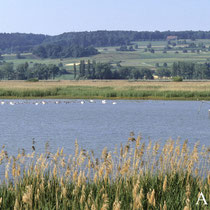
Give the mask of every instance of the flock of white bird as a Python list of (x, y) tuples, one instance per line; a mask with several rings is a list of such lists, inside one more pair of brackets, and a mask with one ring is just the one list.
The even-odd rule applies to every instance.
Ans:
[[(43, 105), (51, 103), (52, 104), (58, 104), (65, 103), (63, 104), (76, 103), (84, 104), (87, 103), (96, 103), (96, 101), (92, 100), (83, 100), (79, 101), (34, 101), (36, 102), (26, 101), (0, 101), (0, 104), (3, 105), (7, 104), (13, 106), (13, 105), (22, 104), (33, 104), (37, 106), (38, 105)], [(110, 103), (106, 100), (102, 100), (101, 103), (103, 104), (105, 104)], [(114, 101), (115, 102), (111, 102), (111, 104), (115, 105), (118, 103)]]

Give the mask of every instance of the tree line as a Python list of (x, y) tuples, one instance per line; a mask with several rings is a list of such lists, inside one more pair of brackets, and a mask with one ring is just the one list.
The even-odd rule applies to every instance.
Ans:
[(48, 36), (44, 35), (36, 34), (15, 33), (0, 33), (0, 53), (16, 53), (30, 52), (33, 50), (34, 46), (41, 44)]
[(197, 64), (190, 62), (174, 62), (172, 68), (171, 76), (179, 76), (183, 78), (184, 79), (210, 79), (210, 63), (198, 64)]
[(91, 46), (89, 47), (83, 47), (72, 45), (74, 46), (61, 46), (57, 44), (48, 44), (46, 45), (41, 45), (37, 47), (33, 50), (33, 54), (41, 58), (62, 58), (75, 57), (73, 58), (82, 57), (90, 56), (94, 55), (99, 54), (98, 50)]
[(64, 69), (62, 69), (55, 65), (51, 64), (48, 65), (44, 64), (36, 63), (32, 66), (30, 66), (27, 62), (22, 64), (20, 64), (15, 68), (13, 63), (3, 62), (1, 63), (0, 64), (0, 79), (3, 80), (28, 80), (33, 79), (44, 80), (53, 79), (57, 76), (69, 73)]
[(210, 79), (210, 63), (198, 64), (191, 62), (174, 62), (172, 66), (173, 67), (168, 67), (158, 68), (155, 73), (157, 76), (162, 77), (180, 77), (184, 79)]
[(200, 39), (210, 39), (210, 31), (166, 31), (162, 32), (158, 31), (151, 32), (147, 31), (109, 31), (103, 30), (105, 31), (80, 32), (73, 32), (65, 33), (58, 35), (54, 36), (50, 36), (39, 34), (35, 34), (13, 33), (12, 34), (6, 33), (0, 33), (0, 52), (5, 53), (15, 53), (32, 52), (34, 48), (39, 45), (54, 44), (58, 45), (62, 47), (67, 46), (77, 46), (85, 48), (90, 46), (97, 47), (116, 46), (120, 46), (129, 45), (133, 41), (145, 41), (162, 40), (166, 40), (167, 36), (176, 36), (180, 39), (193, 39), (191, 40)]
[[(88, 60), (87, 63), (85, 60), (81, 60), (78, 66), (74, 63), (73, 69), (73, 73), (74, 79), (132, 79), (146, 79), (153, 80), (155, 74), (161, 78), (166, 77), (179, 77), (190, 80), (195, 79), (210, 79), (210, 63), (198, 64), (191, 62), (174, 62), (172, 66), (168, 67), (166, 63), (161, 67), (158, 65), (156, 65), (157, 70), (153, 70), (146, 68), (128, 67), (124, 67), (119, 65), (115, 66), (109, 63), (102, 63)], [(41, 80), (55, 79), (55, 77), (66, 74), (70, 74), (66, 69), (62, 68), (62, 65), (57, 66), (52, 64), (47, 65), (45, 64), (36, 63), (32, 65), (27, 63), (28, 62), (20, 64), (15, 67), (13, 63), (6, 62), (2, 61), (4, 62), (0, 62), (0, 80), (28, 80), (36, 78), (36, 79)]]
[(161, 78), (166, 77), (170, 78), (171, 77), (178, 77), (189, 80), (196, 79), (194, 80), (201, 79), (210, 79), (210, 63), (198, 64), (191, 62), (174, 62), (172, 66), (168, 67), (167, 63), (164, 63), (163, 67), (157, 66), (157, 70), (152, 70), (147, 68), (127, 67), (123, 67), (119, 65), (113, 66), (109, 63), (97, 63), (89, 60), (86, 62), (83, 60), (81, 60), (79, 66), (74, 65), (74, 78), (77, 79), (146, 79), (153, 80), (155, 74)]
[(123, 66), (114, 67), (109, 63), (99, 63), (101, 62), (96, 63), (93, 59), (92, 63), (89, 59), (87, 63), (83, 60), (81, 60), (79, 66), (77, 67), (74, 63), (74, 78), (77, 79), (153, 79), (153, 75), (154, 71), (149, 69), (145, 68), (140, 69), (135, 67), (121, 67)]
[(103, 31), (81, 32), (74, 32), (64, 33), (60, 35), (47, 37), (44, 41), (46, 43), (58, 42), (65, 45), (66, 43), (67, 42), (73, 44), (77, 44), (77, 45), (85, 47), (90, 46), (98, 47), (115, 46), (119, 46), (128, 45), (133, 41), (144, 41), (165, 40), (169, 36), (177, 36), (178, 39), (193, 39), (191, 40), (200, 39), (210, 39), (210, 31), (166, 31), (162, 32), (158, 31), (151, 32), (147, 31), (111, 31), (101, 30)]

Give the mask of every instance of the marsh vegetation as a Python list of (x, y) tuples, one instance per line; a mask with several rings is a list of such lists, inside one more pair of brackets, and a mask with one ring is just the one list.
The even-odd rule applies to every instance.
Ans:
[(1, 209), (9, 208), (20, 209), (119, 209), (185, 209), (208, 209), (201, 201), (198, 206), (195, 205), (201, 192), (205, 195), (205, 199), (209, 204), (210, 186), (210, 155), (209, 147), (201, 146), (197, 143), (190, 149), (186, 140), (182, 145), (178, 141), (168, 140), (165, 145), (161, 145), (157, 142), (144, 143), (139, 135), (136, 139), (131, 136), (126, 144), (109, 151), (105, 148), (99, 157), (94, 156), (94, 151), (86, 151), (85, 148), (80, 148), (76, 140), (74, 154), (65, 154), (63, 149), (58, 149), (55, 154), (51, 153), (48, 144), (46, 144), (45, 153), (40, 154), (35, 151), (35, 145), (32, 146), (32, 152), (26, 155), (24, 150), (15, 157), (8, 154), (4, 147), (0, 154), (0, 159), (1, 167), (5, 165), (4, 177), (1, 177), (0, 194), (0, 205)]
[(72, 81), (68, 81), (41, 81), (37, 82), (15, 81), (4, 81), (0, 82), (0, 96), (3, 98), (43, 98), (41, 97), (50, 98), (84, 98), (88, 99), (92, 98), (99, 99), (105, 98), (110, 99), (161, 99), (204, 100), (202, 99), (208, 100), (210, 97), (210, 82), (206, 81), (207, 82), (152, 82), (129, 80), (131, 81), (109, 80), (102, 81), (100, 80)]

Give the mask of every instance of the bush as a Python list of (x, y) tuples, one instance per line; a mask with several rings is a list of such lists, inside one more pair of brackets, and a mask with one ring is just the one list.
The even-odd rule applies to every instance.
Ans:
[(37, 78), (31, 78), (26, 81), (28, 82), (38, 82), (40, 80)]
[(177, 77), (173, 77), (172, 80), (172, 81), (177, 82), (182, 82), (183, 80), (183, 78), (182, 77), (176, 76)]

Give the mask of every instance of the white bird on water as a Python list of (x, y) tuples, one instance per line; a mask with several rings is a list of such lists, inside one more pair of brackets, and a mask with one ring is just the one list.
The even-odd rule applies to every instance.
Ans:
[(45, 105), (47, 103), (44, 101), (42, 101), (42, 104)]
[(118, 103), (114, 102), (111, 104), (115, 105)]
[(81, 100), (81, 104), (84, 104), (86, 102), (82, 101)]
[(14, 105), (14, 102), (10, 102), (10, 105)]
[(1, 105), (4, 105), (6, 103), (3, 101), (2, 100)]
[(40, 103), (36, 102), (35, 105), (38, 105)]
[(94, 100), (90, 100), (90, 103), (94, 103)]
[(106, 104), (107, 103), (106, 100), (102, 100), (102, 104)]

